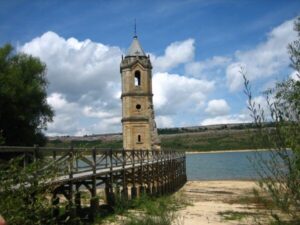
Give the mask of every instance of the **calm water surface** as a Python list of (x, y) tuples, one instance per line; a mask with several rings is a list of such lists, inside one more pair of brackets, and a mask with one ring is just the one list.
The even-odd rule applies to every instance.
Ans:
[[(258, 177), (253, 166), (253, 162), (250, 161), (255, 159), (256, 151), (250, 152), (230, 152), (210, 153), (188, 154), (186, 156), (186, 163), (188, 180), (224, 180), (229, 179), (257, 179)], [(258, 154), (262, 154), (264, 158), (268, 158), (270, 153), (263, 151)]]

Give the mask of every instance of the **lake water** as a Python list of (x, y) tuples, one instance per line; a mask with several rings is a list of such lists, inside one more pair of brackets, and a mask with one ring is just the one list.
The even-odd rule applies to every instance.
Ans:
[[(257, 175), (252, 162), (251, 163), (251, 159), (254, 160), (257, 153), (258, 152), (254, 151), (249, 152), (230, 152), (210, 153), (188, 154), (186, 156), (186, 167), (188, 180), (220, 180), (241, 179), (243, 180), (256, 179), (260, 178)], [(262, 154), (263, 158), (271, 157), (267, 151), (262, 151), (258, 154)]]

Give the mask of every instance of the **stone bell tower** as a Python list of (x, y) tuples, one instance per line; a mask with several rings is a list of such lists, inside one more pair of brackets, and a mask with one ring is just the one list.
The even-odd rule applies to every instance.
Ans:
[(156, 125), (154, 119), (152, 84), (152, 67), (149, 56), (146, 56), (140, 44), (136, 35), (135, 35), (126, 55), (122, 60), (120, 68), (122, 83), (122, 93), (121, 97), (122, 101), (122, 116), (123, 138), (123, 148), (126, 150), (149, 150), (153, 149), (158, 150), (160, 149), (160, 142), (158, 137)]

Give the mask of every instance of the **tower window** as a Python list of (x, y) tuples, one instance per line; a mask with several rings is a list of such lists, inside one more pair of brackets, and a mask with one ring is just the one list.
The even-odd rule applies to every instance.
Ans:
[(136, 107), (137, 110), (140, 110), (141, 109), (141, 105), (139, 104), (137, 104)]
[(141, 142), (141, 135), (138, 135), (138, 140), (136, 141)]
[(140, 86), (141, 84), (141, 76), (140, 71), (136, 70), (138, 71), (135, 71), (135, 86)]

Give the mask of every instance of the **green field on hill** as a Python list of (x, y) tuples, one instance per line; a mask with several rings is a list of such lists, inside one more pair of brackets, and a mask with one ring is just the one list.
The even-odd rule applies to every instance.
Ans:
[(161, 142), (162, 148), (167, 149), (178, 149), (188, 151), (201, 151), (234, 150), (248, 149), (263, 148), (268, 147), (263, 145), (258, 145), (254, 140), (254, 132), (247, 130), (231, 130), (227, 131), (223, 130), (224, 131), (212, 131), (197, 133), (188, 133), (173, 135), (165, 135), (161, 136)]
[[(174, 130), (160, 131), (161, 145), (163, 149), (175, 149), (189, 151), (197, 151), (230, 150), (250, 149), (261, 148), (265, 148), (269, 147), (262, 144), (256, 143), (255, 138), (255, 129), (232, 129), (222, 128), (224, 129), (217, 128), (219, 129), (197, 130), (182, 130), (174, 132)], [(67, 138), (63, 139), (52, 140), (48, 142), (47, 147), (70, 147), (71, 145), (75, 148), (90, 148), (94, 147), (99, 148), (110, 148), (114, 149), (118, 148), (122, 148), (122, 139), (121, 135), (117, 138), (111, 138), (99, 140), (89, 140), (84, 137), (81, 139), (72, 140)]]

